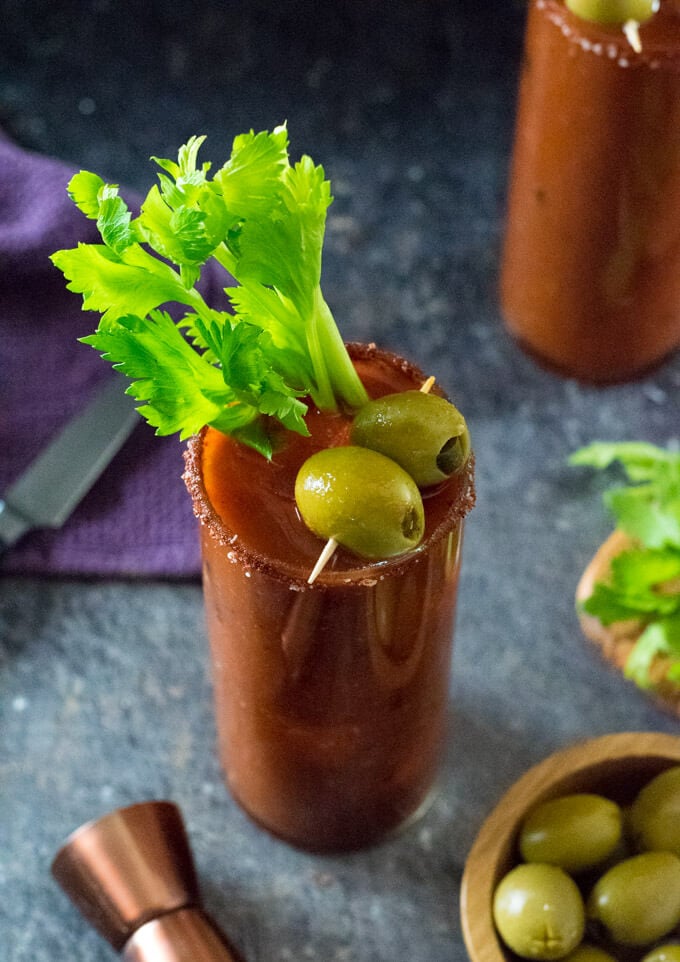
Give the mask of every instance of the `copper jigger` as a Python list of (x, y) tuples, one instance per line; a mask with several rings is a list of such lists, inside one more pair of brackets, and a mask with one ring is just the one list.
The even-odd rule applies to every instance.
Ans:
[(244, 962), (201, 907), (199, 889), (190, 847), (180, 810), (171, 802), (155, 801), (132, 805), (115, 811), (76, 830), (57, 853), (52, 865), (52, 872), (57, 881), (88, 921), (122, 956), (125, 962)]

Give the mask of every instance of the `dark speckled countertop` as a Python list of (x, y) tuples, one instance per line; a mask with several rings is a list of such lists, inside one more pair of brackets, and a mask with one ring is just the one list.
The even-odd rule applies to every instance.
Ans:
[(599, 502), (604, 479), (586, 477), (565, 466), (568, 453), (588, 440), (642, 437), (662, 445), (678, 438), (679, 357), (634, 386), (588, 389), (539, 369), (503, 332), (496, 302), (496, 280), (523, 18), (521, 7), (497, 0), (401, 0), (327, 3), (207, 0), (175, 5), (102, 0), (1, 0), (0, 124), (21, 144), (141, 189), (149, 183), (149, 155), (168, 156), (192, 133), (206, 133), (220, 158), (235, 133), (288, 120), (295, 146), (324, 164), (336, 197), (329, 219), (324, 288), (345, 336), (397, 348), (439, 377), (467, 414), (478, 456), (478, 504), (467, 527), (451, 687), (451, 732), (437, 800), (417, 826), (382, 847), (344, 857), (317, 857), (294, 851), (255, 828), (227, 795), (216, 760), (200, 587), (191, 583), (0, 578), (0, 955), (3, 962), (105, 962), (115, 955), (81, 920), (48, 876), (49, 860), (74, 827), (117, 806), (147, 798), (173, 798), (185, 814), (208, 907), (252, 962), (461, 962), (466, 958), (458, 917), (459, 884), (465, 857), (483, 817), (514, 778), (554, 749), (589, 735), (634, 729), (680, 731), (679, 726), (600, 661), (579, 634), (571, 600), (579, 573), (611, 526)]

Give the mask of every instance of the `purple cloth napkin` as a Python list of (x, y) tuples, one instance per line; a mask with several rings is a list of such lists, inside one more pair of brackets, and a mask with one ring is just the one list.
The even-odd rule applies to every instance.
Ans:
[[(99, 241), (95, 226), (76, 209), (65, 192), (73, 170), (60, 163), (28, 152), (0, 137), (0, 452), (0, 496), (72, 414), (77, 413), (107, 377), (115, 376), (91, 347), (77, 343), (77, 338), (93, 331), (99, 315), (81, 310), (82, 297), (66, 290), (64, 278), (48, 258), (57, 249), (73, 247), (80, 241)], [(183, 481), (182, 444), (177, 437), (159, 438), (141, 418), (134, 432), (61, 530), (30, 532), (0, 559), (0, 572), (39, 575), (196, 577), (200, 570), (197, 526)], [(202, 292), (210, 302), (220, 303), (220, 291), (231, 279), (215, 271), (207, 276)], [(136, 200), (123, 192), (132, 207)]]

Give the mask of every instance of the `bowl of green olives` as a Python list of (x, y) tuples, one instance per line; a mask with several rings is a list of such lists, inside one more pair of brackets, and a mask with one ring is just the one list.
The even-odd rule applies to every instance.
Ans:
[(680, 736), (648, 731), (600, 736), (555, 753), (528, 771), (510, 788), (484, 822), (467, 858), (461, 889), (461, 920), (464, 939), (472, 962), (516, 962), (522, 958), (542, 962), (680, 962)]

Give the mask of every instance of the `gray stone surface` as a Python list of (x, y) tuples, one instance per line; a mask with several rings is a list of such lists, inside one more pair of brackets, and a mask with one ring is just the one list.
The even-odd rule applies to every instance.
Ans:
[(486, 813), (513, 779), (552, 750), (586, 736), (633, 729), (679, 731), (678, 725), (598, 660), (578, 632), (571, 599), (580, 571), (610, 526), (599, 501), (605, 482), (565, 466), (570, 451), (594, 438), (678, 441), (679, 358), (639, 383), (603, 390), (584, 388), (540, 370), (505, 336), (498, 313), (495, 288), (521, 26), (521, 14), (506, 5), (397, 0), (394, 4), (212, 3), (171, 7), (107, 2), (17, 3), (1, 2), (0, 103), (5, 128), (22, 143), (140, 187), (149, 183), (149, 154), (167, 156), (192, 132), (206, 132), (218, 158), (234, 132), (288, 120), (294, 145), (324, 164), (337, 196), (329, 221), (324, 290), (348, 339), (372, 339), (413, 357), (447, 386), (468, 416), (478, 457), (478, 503), (467, 528), (451, 688), (451, 734), (437, 799), (423, 820), (399, 838), (366, 852), (331, 859), (297, 852), (253, 827), (224, 789), (215, 755), (207, 657), (199, 585), (0, 579), (0, 958), (5, 962), (105, 962), (115, 956), (74, 912), (48, 876), (51, 855), (72, 828), (119, 805), (148, 798), (172, 798), (184, 811), (208, 905), (251, 962), (395, 962), (446, 962), (466, 959), (458, 918), (459, 883), (467, 851)]

